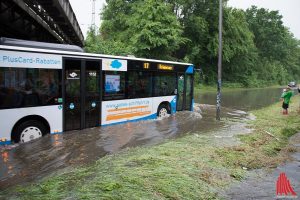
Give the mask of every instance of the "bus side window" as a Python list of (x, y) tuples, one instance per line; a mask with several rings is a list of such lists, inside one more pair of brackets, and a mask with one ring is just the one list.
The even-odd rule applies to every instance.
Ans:
[(142, 98), (151, 97), (152, 95), (152, 73), (150, 72), (133, 71), (129, 71), (128, 73), (127, 90), (127, 97), (128, 99), (135, 98)]
[(27, 107), (41, 106), (52, 105), (56, 105), (57, 103), (55, 99), (61, 97), (61, 90), (59, 84), (61, 77), (61, 70), (51, 69), (39, 69), (17, 68), (0, 68), (0, 94), (1, 98), (0, 105), (0, 109), (10, 108)]
[(154, 96), (168, 96), (175, 95), (176, 83), (176, 74), (174, 73), (162, 73), (158, 74), (155, 74), (155, 81), (154, 92)]

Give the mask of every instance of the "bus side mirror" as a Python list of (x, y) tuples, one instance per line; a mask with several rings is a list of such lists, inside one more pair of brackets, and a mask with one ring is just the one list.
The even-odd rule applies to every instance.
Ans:
[(174, 92), (175, 95), (177, 95), (177, 89), (175, 89)]

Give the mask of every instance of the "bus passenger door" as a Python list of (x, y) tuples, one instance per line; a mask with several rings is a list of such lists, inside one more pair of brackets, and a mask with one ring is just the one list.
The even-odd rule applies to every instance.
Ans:
[(93, 127), (100, 126), (100, 111), (101, 107), (100, 94), (100, 90), (101, 86), (100, 79), (101, 61), (74, 59), (68, 58), (64, 60), (64, 88), (63, 92), (64, 96), (64, 131), (76, 130)]
[(186, 74), (185, 92), (185, 110), (192, 110), (192, 104), (193, 88), (193, 75), (189, 74)]
[(193, 84), (193, 76), (190, 74), (178, 73), (177, 77), (177, 111), (188, 110), (192, 110), (191, 106), (192, 106)]
[(185, 86), (184, 88), (185, 82), (185, 75), (183, 73), (179, 73), (177, 76), (177, 111), (182, 111), (183, 109), (184, 102), (185, 96)]
[(81, 72), (81, 60), (77, 59), (65, 59), (64, 62), (64, 68), (63, 73), (64, 77), (63, 84), (64, 90), (63, 88), (64, 100), (63, 104), (64, 106), (64, 131), (80, 129), (81, 127)]
[(101, 107), (100, 103), (100, 76), (101, 62), (97, 61), (88, 61), (90, 60), (86, 61), (85, 74), (85, 128), (100, 126), (100, 111)]

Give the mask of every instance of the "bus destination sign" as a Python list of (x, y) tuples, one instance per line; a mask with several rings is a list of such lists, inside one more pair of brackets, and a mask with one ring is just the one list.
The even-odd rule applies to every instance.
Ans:
[(161, 70), (171, 71), (174, 70), (174, 66), (170, 65), (162, 64), (158, 64), (158, 69)]

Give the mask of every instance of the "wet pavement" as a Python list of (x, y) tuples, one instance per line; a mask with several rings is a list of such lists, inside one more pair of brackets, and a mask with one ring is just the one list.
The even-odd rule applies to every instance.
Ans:
[(291, 155), (291, 160), (279, 166), (275, 169), (271, 171), (259, 170), (252, 171), (249, 175), (247, 179), (238, 184), (236, 184), (231, 188), (225, 194), (221, 195), (229, 199), (247, 199), (256, 200), (281, 199), (276, 197), (276, 186), (277, 180), (280, 174), (281, 173), (285, 173), (292, 187), (297, 194), (297, 197), (291, 198), (283, 198), (286, 199), (300, 199), (300, 133), (297, 134), (290, 139), (290, 147), (295, 148), (296, 152)]

